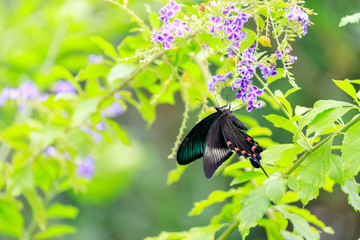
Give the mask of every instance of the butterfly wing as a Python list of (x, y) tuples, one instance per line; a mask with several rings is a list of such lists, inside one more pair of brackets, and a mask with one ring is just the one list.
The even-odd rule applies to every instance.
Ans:
[(218, 167), (225, 161), (233, 154), (229, 149), (224, 139), (221, 127), (221, 123), (224, 116), (217, 118), (211, 127), (207, 135), (205, 143), (205, 150), (203, 160), (203, 167), (205, 175), (209, 180), (212, 177)]
[(230, 116), (232, 117), (222, 118), (221, 125), (222, 132), (227, 146), (231, 151), (235, 152), (238, 157), (242, 156), (245, 158), (249, 158), (253, 166), (257, 168), (261, 167), (260, 161), (261, 159), (260, 153), (264, 150), (262, 147), (258, 145), (258, 143), (254, 141), (254, 139), (242, 131), (234, 125), (232, 118), (237, 118), (234, 116)]
[(219, 116), (218, 111), (208, 116), (199, 122), (189, 133), (185, 138), (181, 144), (178, 150), (177, 155), (177, 160), (178, 164), (183, 165), (189, 164), (191, 162), (203, 156), (205, 148), (205, 140), (210, 128), (214, 122)]

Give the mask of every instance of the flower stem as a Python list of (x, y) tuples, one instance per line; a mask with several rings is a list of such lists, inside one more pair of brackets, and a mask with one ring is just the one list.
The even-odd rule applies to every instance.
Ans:
[(219, 238), (216, 239), (218, 240), (224, 240), (228, 238), (237, 228), (240, 222), (240, 221), (238, 218), (234, 223), (229, 226), (219, 237)]

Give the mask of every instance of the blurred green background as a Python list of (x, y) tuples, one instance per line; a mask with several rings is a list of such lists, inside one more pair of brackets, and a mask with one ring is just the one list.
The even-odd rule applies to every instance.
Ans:
[[(177, 134), (182, 118), (183, 106), (177, 94), (175, 106), (164, 105), (157, 107), (157, 120), (151, 129), (147, 129), (146, 124), (134, 108), (129, 107), (126, 113), (117, 119), (128, 132), (133, 142), (133, 149), (119, 145), (115, 152), (121, 152), (119, 163), (113, 161), (111, 149), (97, 162), (96, 175), (89, 187), (89, 194), (64, 194), (59, 197), (61, 202), (77, 205), (81, 211), (74, 223), (78, 229), (77, 234), (68, 236), (64, 239), (85, 239), (90, 240), (105, 239), (142, 239), (148, 236), (158, 235), (162, 231), (181, 231), (196, 226), (208, 225), (212, 215), (218, 212), (222, 205), (218, 204), (207, 209), (199, 216), (188, 218), (187, 214), (195, 201), (205, 199), (212, 190), (227, 190), (230, 179), (217, 176), (209, 181), (203, 175), (202, 162), (198, 161), (187, 169), (180, 181), (170, 186), (166, 186), (167, 172), (176, 167), (175, 160), (167, 158)], [(101, 36), (117, 46), (134, 26), (126, 12), (112, 4), (101, 0), (60, 0), (56, 1), (36, 0), (0, 0), (0, 88), (7, 86), (17, 86), (26, 79), (32, 79), (41, 87), (45, 88), (49, 83), (58, 79), (51, 74), (54, 64), (62, 65), (75, 72), (87, 65), (89, 56), (101, 52), (90, 39), (91, 36)], [(319, 14), (309, 19), (316, 24), (309, 28), (309, 33), (294, 44), (294, 53), (298, 58), (293, 70), (297, 83), (303, 90), (289, 97), (291, 101), (310, 108), (314, 102), (320, 99), (351, 100), (332, 83), (331, 79), (360, 79), (360, 24), (354, 24), (341, 28), (337, 27), (341, 17), (360, 12), (360, 0), (318, 0), (306, 2), (306, 6)], [(307, 206), (320, 219), (335, 229), (335, 235), (322, 234), (322, 239), (356, 239), (360, 237), (360, 216), (348, 205), (346, 196), (335, 185), (333, 193), (321, 192), (319, 197)], [(274, 133), (274, 141), (284, 143), (291, 140), (291, 136), (283, 130), (274, 129), (262, 116), (270, 112), (270, 107), (250, 112), (264, 126), (270, 127)], [(156, 13), (165, 2), (129, 0), (129, 7), (142, 17), (147, 17), (146, 9), (151, 7)], [(264, 231), (260, 228), (255, 228), (248, 239), (264, 239)], [(191, 114), (187, 130), (196, 123), (197, 111)], [(289, 86), (287, 81), (277, 81), (273, 87), (283, 89)], [(201, 1), (178, 1), (187, 4), (199, 3)], [(230, 239), (239, 239), (240, 235), (235, 232)]]

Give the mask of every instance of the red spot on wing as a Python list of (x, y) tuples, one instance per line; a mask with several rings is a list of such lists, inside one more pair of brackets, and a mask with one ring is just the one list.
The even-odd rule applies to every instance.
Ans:
[(252, 142), (252, 138), (248, 137), (247, 140), (247, 141)]
[(250, 158), (251, 154), (249, 153), (247, 153)]
[(253, 157), (256, 158), (256, 154), (253, 154)]
[(235, 151), (240, 151), (240, 149), (236, 147), (235, 146)]
[(231, 141), (228, 141), (227, 144), (228, 146), (232, 144)]
[(245, 155), (246, 151), (244, 149), (241, 153), (244, 155)]
[(252, 146), (252, 151), (254, 152), (257, 147), (258, 146), (253, 145), (255, 146)]

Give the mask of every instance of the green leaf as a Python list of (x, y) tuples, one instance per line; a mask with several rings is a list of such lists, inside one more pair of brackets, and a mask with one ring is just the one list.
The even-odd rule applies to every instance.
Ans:
[(233, 189), (231, 189), (231, 190), (227, 192), (225, 191), (220, 191), (220, 190), (212, 192), (209, 196), (207, 200), (203, 200), (195, 203), (193, 208), (191, 210), (188, 215), (191, 216), (198, 215), (203, 212), (204, 209), (209, 206), (215, 203), (222, 202), (227, 198), (236, 195), (240, 192)]
[(315, 132), (320, 133), (321, 133), (327, 128), (333, 126), (335, 121), (340, 118), (352, 108), (347, 107), (345, 108), (337, 107), (339, 108), (334, 108), (328, 109), (318, 114), (308, 126), (307, 130), (306, 131), (306, 135), (308, 136), (315, 131)]
[(287, 240), (303, 240), (303, 237), (300, 236), (290, 232), (286, 230), (282, 230), (280, 231), (282, 236)]
[(68, 225), (53, 225), (44, 231), (39, 233), (35, 234), (34, 238), (37, 239), (46, 239), (58, 237), (61, 237), (67, 234), (71, 234), (76, 233), (76, 228), (72, 226)]
[[(291, 116), (293, 115), (293, 111), (291, 105), (289, 101), (287, 101), (285, 97), (278, 95), (276, 97), (285, 107), (287, 111), (290, 115)], [(277, 90), (278, 91), (277, 89), (275, 92), (275, 94)]]
[(131, 142), (127, 135), (126, 131), (121, 128), (118, 123), (110, 119), (106, 119), (105, 121), (106, 125), (108, 125), (110, 127), (109, 131), (113, 132), (118, 139), (124, 144), (128, 146), (131, 146)]
[(150, 12), (149, 15), (149, 22), (152, 29), (159, 29), (160, 27), (160, 21), (159, 17), (156, 13), (152, 12)]
[(267, 236), (267, 240), (284, 240), (284, 239), (281, 234), (280, 231), (279, 225), (275, 221), (268, 219), (262, 218), (264, 219), (260, 219), (259, 224), (259, 226), (263, 226), (265, 228)]
[(29, 164), (28, 165), (22, 166), (15, 169), (13, 173), (9, 176), (8, 183), (8, 190), (11, 194), (13, 196), (18, 196), (25, 191), (26, 191), (33, 188), (34, 186), (34, 179), (32, 166), (33, 165)]
[(248, 181), (257, 177), (260, 177), (264, 175), (263, 172), (257, 171), (246, 171), (248, 172), (243, 172), (240, 176), (236, 176), (232, 181), (230, 184), (230, 186), (231, 186)]
[(341, 27), (345, 26), (350, 23), (351, 24), (359, 23), (360, 21), (360, 12), (358, 13), (356, 13), (352, 15), (348, 15), (342, 18), (339, 24), (339, 27)]
[(119, 58), (118, 54), (116, 51), (116, 50), (113, 45), (102, 38), (98, 36), (95, 36), (90, 39), (101, 49), (102, 49), (105, 54), (106, 55), (111, 58), (115, 61)]
[(286, 182), (283, 178), (279, 177), (274, 177), (272, 176), (264, 182), (265, 186), (265, 193), (268, 198), (273, 202), (276, 204), (278, 204), (282, 198), (285, 192), (286, 188)]
[(256, 226), (257, 222), (262, 218), (265, 212), (270, 206), (270, 202), (265, 193), (265, 186), (263, 185), (253, 190), (243, 197), (241, 201), (241, 209), (238, 217), (240, 221), (239, 227), (239, 231), (240, 231), (243, 238), (245, 239), (249, 232), (252, 227)]
[(293, 93), (299, 90), (301, 90), (301, 88), (293, 88), (289, 89), (285, 94), (284, 97), (286, 98)]
[(11, 236), (16, 237), (20, 239), (24, 226), (24, 220), (19, 208), (16, 205), (13, 201), (11, 201), (0, 198), (0, 232), (5, 233)]
[(144, 93), (143, 93), (139, 90), (136, 91), (136, 92), (139, 99), (140, 103), (138, 107), (138, 111), (147, 122), (148, 123), (148, 127), (150, 127), (155, 120), (156, 116), (155, 107), (151, 104), (150, 103), (149, 99), (146, 97)]
[(78, 213), (78, 209), (75, 207), (71, 205), (63, 205), (59, 203), (55, 203), (48, 208), (47, 212), (47, 216), (50, 218), (68, 218), (72, 219), (76, 218), (76, 217)]
[(286, 130), (294, 134), (296, 133), (297, 129), (295, 125), (289, 120), (281, 116), (275, 115), (276, 114), (271, 114), (264, 117), (269, 121), (274, 124), (275, 127), (281, 128)]
[(331, 138), (320, 147), (309, 155), (306, 158), (298, 168), (298, 174), (296, 178), (297, 182), (298, 188), (297, 190), (301, 201), (305, 205), (319, 194), (319, 190), (325, 183), (325, 179), (328, 175), (330, 171), (330, 162), (331, 150), (332, 142), (333, 138)]
[(342, 162), (340, 156), (332, 154), (330, 158), (330, 172), (329, 177), (335, 182), (341, 184), (343, 183), (343, 175)]
[(304, 114), (305, 113), (311, 109), (309, 108), (297, 105), (295, 108), (295, 114), (300, 116)]
[(343, 80), (333, 80), (336, 85), (345, 92), (349, 95), (357, 102), (359, 102), (358, 101), (355, 88), (353, 86), (349, 81), (349, 80), (345, 79), (347, 80), (341, 81)]
[(72, 81), (74, 77), (73, 76), (65, 67), (59, 65), (55, 65), (52, 70), (55, 76), (56, 76), (61, 79), (65, 79), (71, 81)]
[(310, 226), (308, 222), (302, 217), (296, 214), (291, 213), (284, 209), (280, 207), (276, 207), (276, 211), (277, 210), (282, 214), (283, 214), (285, 218), (289, 219), (292, 223), (293, 224), (294, 232), (304, 237), (305, 237), (306, 240), (313, 240), (320, 239), (319, 233), (317, 231), (313, 231)]
[(24, 193), (24, 194), (31, 207), (32, 211), (32, 213), (35, 219), (41, 230), (45, 230), (46, 229), (47, 217), (46, 211), (44, 205), (43, 199), (38, 195), (37, 194), (35, 190), (30, 190), (25, 192)]
[(350, 178), (356, 175), (360, 170), (360, 147), (359, 149), (360, 143), (360, 122), (358, 122), (346, 131), (345, 136), (343, 141), (343, 145), (341, 159), (343, 163), (343, 169), (344, 179)]
[(329, 234), (334, 234), (334, 230), (330, 227), (328, 227), (314, 215), (308, 210), (303, 208), (300, 208), (296, 206), (288, 206), (283, 208), (287, 210), (288, 211), (294, 213), (302, 217), (310, 223), (311, 223), (319, 227), (320, 228), (325, 232)]
[(99, 64), (90, 64), (90, 65), (83, 69), (79, 71), (78, 75), (77, 76), (79, 80), (94, 80), (100, 77), (102, 77), (108, 74), (110, 69), (110, 67), (105, 65)]
[(137, 65), (126, 63), (120, 63), (111, 68), (108, 75), (107, 80), (109, 86), (113, 87), (119, 84), (123, 78), (129, 75), (135, 70), (136, 66)]
[(167, 185), (170, 185), (178, 181), (182, 175), (185, 170), (189, 165), (177, 165), (177, 167), (176, 168), (169, 171), (167, 179)]
[(225, 224), (217, 224), (215, 225), (211, 225), (203, 227), (197, 227), (191, 228), (185, 238), (181, 238), (181, 239), (188, 240), (213, 240), (216, 232), (220, 230), (221, 228), (225, 226)]
[(277, 80), (282, 78), (284, 74), (285, 69), (283, 68), (278, 68), (276, 69), (278, 73), (274, 76), (269, 76), (266, 80), (268, 85), (276, 81)]
[(360, 184), (357, 183), (355, 179), (356, 178), (352, 178), (345, 180), (343, 187), (342, 185), (341, 187), (342, 191), (348, 195), (348, 200), (349, 204), (353, 207), (355, 211), (360, 211), (360, 195), (359, 197), (360, 189)]
[(73, 126), (78, 126), (82, 124), (87, 120), (90, 119), (90, 115), (96, 112), (98, 105), (101, 99), (101, 97), (92, 97), (94, 98), (90, 98), (80, 101), (75, 107), (74, 112), (72, 118), (72, 122)]
[(297, 193), (292, 191), (289, 191), (285, 193), (279, 203), (280, 204), (284, 204), (296, 202), (299, 200), (299, 197)]
[(354, 105), (350, 104), (350, 103), (332, 100), (318, 100), (314, 105), (313, 109), (300, 118), (299, 123), (299, 129), (301, 129), (306, 125), (310, 124), (315, 118), (318, 114), (326, 110), (331, 108), (346, 107), (354, 107)]
[[(263, 151), (261, 155), (262, 157), (262, 163), (271, 163), (276, 162), (281, 159), (284, 153), (285, 152), (289, 150), (291, 152), (297, 152), (299, 146), (294, 144), (279, 144), (271, 146)], [(292, 161), (294, 159), (292, 158), (288, 160)], [(287, 153), (287, 160), (289, 155)]]
[(240, 43), (240, 47), (239, 52), (241, 52), (245, 49), (249, 48), (254, 42), (257, 38), (257, 36), (255, 32), (251, 30), (244, 28), (243, 27), (243, 31), (247, 32), (247, 34), (244, 38)]

